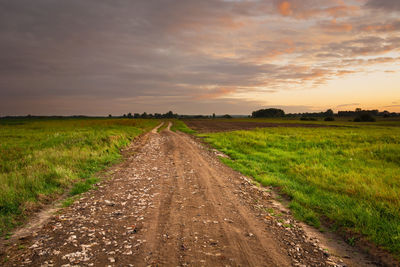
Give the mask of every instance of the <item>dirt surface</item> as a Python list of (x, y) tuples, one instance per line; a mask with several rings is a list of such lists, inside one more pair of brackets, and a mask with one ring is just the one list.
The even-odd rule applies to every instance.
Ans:
[(11, 240), (2, 253), (3, 266), (223, 266), (364, 266), (368, 263), (367, 259), (340, 258), (325, 251), (316, 238), (309, 238), (299, 223), (294, 220), (288, 211), (277, 205), (272, 192), (267, 188), (258, 188), (247, 178), (222, 164), (213, 151), (206, 148), (193, 138), (185, 134), (170, 132), (170, 126), (158, 134), (156, 130), (141, 137), (129, 148), (123, 152), (126, 161), (110, 169), (110, 177), (97, 185), (97, 189), (85, 193), (69, 207), (62, 209), (46, 221), (40, 229), (33, 230), (19, 240)]
[(191, 119), (189, 120), (184, 120), (185, 124), (190, 128), (200, 133), (218, 132), (240, 130), (246, 130), (258, 128), (273, 127), (305, 127), (310, 128), (333, 127), (338, 127), (331, 125), (315, 124), (287, 123), (268, 123), (260, 122), (238, 121), (232, 121), (210, 120), (212, 119), (202, 120)]

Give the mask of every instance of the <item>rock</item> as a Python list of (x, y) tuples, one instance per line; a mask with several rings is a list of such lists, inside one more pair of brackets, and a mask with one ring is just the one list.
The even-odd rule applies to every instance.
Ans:
[(108, 200), (106, 200), (104, 201), (107, 206), (115, 206), (115, 203)]

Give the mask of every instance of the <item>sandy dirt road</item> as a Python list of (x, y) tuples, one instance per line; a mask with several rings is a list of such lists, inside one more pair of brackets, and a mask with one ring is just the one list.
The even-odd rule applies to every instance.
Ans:
[(169, 127), (159, 133), (153, 131), (143, 136), (123, 153), (126, 160), (109, 171), (109, 178), (100, 183), (97, 188), (84, 194), (73, 204), (50, 218), (42, 228), (29, 234), (15, 244), (8, 247), (5, 252), (9, 256), (4, 266), (336, 266), (341, 266), (308, 237), (287, 212), (276, 210), (277, 216), (271, 216), (271, 196), (268, 190), (260, 190), (240, 174), (221, 164), (213, 151), (206, 148), (187, 134), (171, 132)]

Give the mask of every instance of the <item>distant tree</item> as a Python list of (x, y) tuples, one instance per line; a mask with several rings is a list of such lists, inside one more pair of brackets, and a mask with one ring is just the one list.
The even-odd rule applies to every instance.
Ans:
[(266, 117), (266, 118), (271, 117), (283, 117), (285, 116), (285, 112), (281, 109), (274, 108), (270, 108), (268, 109), (262, 109), (252, 112), (252, 116), (253, 118)]
[(110, 118), (112, 118), (112, 115), (110, 114), (107, 116)]
[(140, 114), (138, 113), (134, 113), (133, 117), (136, 118), (140, 118)]
[(141, 114), (141, 118), (148, 118), (148, 116), (146, 112), (144, 112)]
[(216, 117), (215, 113), (213, 113), (212, 116), (213, 119), (217, 118)]
[(124, 113), (122, 117), (125, 118), (128, 116), (125, 114)]
[(130, 112), (127, 114), (127, 118), (133, 118), (133, 116)]
[(329, 117), (333, 117), (334, 113), (332, 109), (328, 109), (325, 113), (326, 116)]
[(333, 116), (331, 117), (327, 117), (323, 120), (326, 121), (334, 121), (335, 120)]

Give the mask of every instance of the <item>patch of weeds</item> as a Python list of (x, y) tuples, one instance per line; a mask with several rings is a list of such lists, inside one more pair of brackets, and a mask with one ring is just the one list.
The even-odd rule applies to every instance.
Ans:
[(13, 233), (9, 232), (5, 234), (4, 238), (5, 240), (9, 240), (11, 238), (12, 234)]
[(26, 246), (21, 244), (18, 246), (18, 250), (22, 250), (26, 248)]
[(350, 237), (347, 239), (347, 243), (351, 246), (355, 246), (356, 238), (354, 237)]
[(71, 197), (67, 198), (67, 199), (63, 201), (62, 206), (64, 208), (71, 206), (74, 202), (76, 200), (72, 197)]
[(265, 211), (271, 216), (276, 216), (275, 211), (274, 209), (270, 208), (266, 208)]
[(97, 178), (94, 177), (86, 179), (83, 181), (75, 183), (73, 187), (70, 192), (71, 197), (72, 196), (80, 194), (86, 192), (91, 189), (93, 184), (97, 183), (100, 180)]
[(293, 226), (293, 225), (288, 223), (284, 223), (283, 226), (286, 228), (292, 228)]
[(293, 211), (293, 213), (296, 219), (301, 220), (312, 226), (313, 226), (319, 229), (321, 225), (320, 221), (317, 214), (313, 211), (307, 208), (296, 202), (292, 201), (289, 206)]

